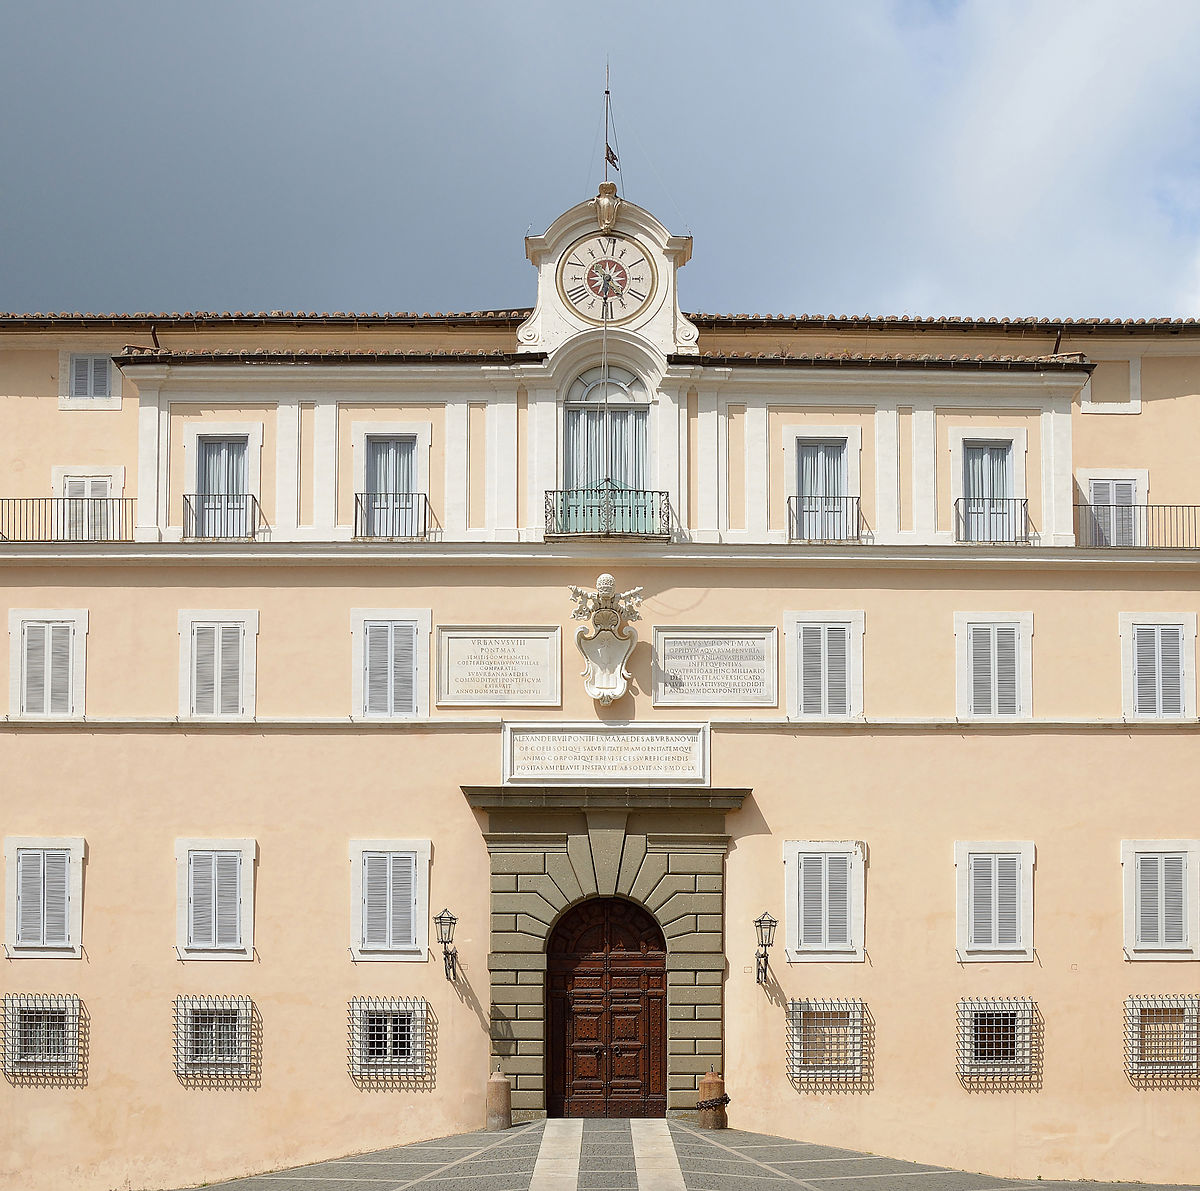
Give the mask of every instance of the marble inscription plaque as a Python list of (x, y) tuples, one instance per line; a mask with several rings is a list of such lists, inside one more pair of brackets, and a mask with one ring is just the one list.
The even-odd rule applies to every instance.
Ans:
[(524, 706), (559, 706), (561, 701), (560, 666), (560, 629), (555, 627), (438, 626), (438, 704), (450, 706), (490, 705)]
[(666, 783), (692, 785), (708, 785), (708, 725), (649, 725), (637, 727), (604, 728), (586, 724), (505, 724), (503, 778), (506, 783), (567, 784), (593, 785)]
[(777, 634), (774, 628), (761, 627), (733, 628), (690, 628), (656, 628), (654, 635), (654, 675), (653, 698), (656, 705), (693, 706), (724, 705), (774, 706), (777, 702)]

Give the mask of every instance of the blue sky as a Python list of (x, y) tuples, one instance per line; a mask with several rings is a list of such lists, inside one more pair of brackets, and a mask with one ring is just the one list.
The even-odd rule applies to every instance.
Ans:
[(610, 60), (623, 193), (696, 242), (680, 288), (686, 309), (719, 312), (1107, 315), (1200, 315), (1200, 6), (1193, 0), (979, 0), (863, 0), (857, 3), (539, 2), (337, 3), (6, 0), (0, 7), (0, 309), (117, 311), (210, 309), (465, 310), (530, 305), (535, 289), (522, 238), (593, 192), (600, 177), (603, 67)]

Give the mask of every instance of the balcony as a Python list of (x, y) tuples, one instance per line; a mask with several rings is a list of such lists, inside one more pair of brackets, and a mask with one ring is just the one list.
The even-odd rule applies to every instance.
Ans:
[(393, 540), (422, 540), (427, 537), (429, 524), (429, 503), (426, 493), (356, 493), (355, 498), (355, 519), (354, 534), (356, 539)]
[(135, 499), (130, 498), (0, 498), (0, 541), (37, 543), (52, 542), (115, 542), (132, 541)]
[(1076, 544), (1086, 548), (1200, 549), (1200, 506), (1180, 505), (1116, 505), (1082, 504), (1076, 506)]
[(545, 532), (548, 537), (583, 536), (645, 538), (669, 538), (671, 533), (669, 496), (667, 492), (623, 488), (609, 481), (596, 487), (546, 491)]
[(975, 498), (969, 497), (956, 500), (954, 506), (955, 540), (961, 543), (990, 544), (1029, 544), (1031, 539), (1031, 527), (1029, 519), (1027, 498)]
[(792, 496), (788, 501), (789, 541), (816, 544), (859, 543), (862, 537), (862, 527), (859, 497)]
[(256, 497), (248, 494), (184, 494), (183, 499), (183, 535), (185, 539), (230, 540), (252, 540), (261, 535), (266, 526)]

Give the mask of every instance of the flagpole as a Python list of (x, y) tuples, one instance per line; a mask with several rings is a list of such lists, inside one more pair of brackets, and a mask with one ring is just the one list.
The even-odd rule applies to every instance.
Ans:
[[(604, 475), (607, 490), (607, 483), (611, 481), (611, 459), (609, 393), (609, 375), (607, 357), (607, 335), (608, 305), (607, 300), (602, 293), (602, 367), (603, 405), (602, 420)], [(606, 58), (605, 77), (605, 127), (604, 131), (605, 149), (604, 181), (608, 183), (609, 155), (610, 96), (609, 64)]]

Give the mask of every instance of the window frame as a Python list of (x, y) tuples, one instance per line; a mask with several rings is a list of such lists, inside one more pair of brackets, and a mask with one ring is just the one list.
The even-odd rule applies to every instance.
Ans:
[[(785, 895), (785, 916), (784, 929), (785, 957), (788, 963), (813, 962), (865, 962), (865, 884), (866, 850), (863, 842), (854, 840), (814, 841), (785, 840), (783, 844)], [(850, 945), (803, 947), (800, 940), (799, 880), (800, 856), (809, 853), (832, 855), (850, 855), (850, 869), (848, 878)]]
[[(863, 707), (865, 610), (804, 610), (784, 612), (787, 714), (789, 719), (798, 722), (845, 722), (864, 719)], [(847, 627), (849, 640), (847, 685), (848, 697), (848, 711), (845, 716), (805, 715), (801, 713), (801, 680), (799, 672), (801, 657), (799, 629), (811, 625), (827, 626), (840, 625)]]
[[(422, 1080), (428, 1077), (430, 1053), (429, 1046), (430, 1005), (424, 997), (366, 997), (358, 996), (348, 1002), (348, 1041), (350, 1074), (353, 1079), (401, 1079)], [(413, 1023), (420, 1023), (413, 1033), (415, 1054), (408, 1061), (391, 1058), (373, 1061), (365, 1059), (366, 1022), (368, 1014), (379, 1014), (391, 1017), (408, 1014)]]
[[(256, 1060), (254, 1030), (255, 1005), (248, 996), (196, 996), (180, 995), (173, 1000), (175, 1073), (182, 1080), (201, 1080), (224, 1077), (245, 1077), (252, 1074)], [(236, 1015), (236, 1057), (232, 1059), (215, 1056), (210, 1059), (197, 1059), (195, 1051), (194, 1021), (198, 1013)]]
[[(3, 996), (3, 1071), (8, 1078), (17, 1080), (48, 1081), (78, 1076), (83, 1066), (80, 1023), (83, 1011), (82, 1001), (77, 994), (46, 994), (6, 992)], [(29, 1056), (19, 1052), (18, 1040), (21, 1035), (21, 1022), (25, 1013), (61, 1013), (64, 1018), (64, 1053), (60, 1058), (47, 1053)]]
[[(429, 943), (429, 899), (432, 843), (430, 839), (356, 839), (349, 842), (351, 893), (350, 952), (354, 962), (428, 962), (430, 958)], [(412, 853), (415, 857), (415, 877), (414, 944), (408, 948), (364, 948), (363, 943), (363, 883), (365, 868), (363, 858), (365, 853), (397, 853)]]
[[(86, 641), (89, 628), (89, 611), (85, 609), (26, 609), (16, 608), (9, 611), (10, 658), (9, 679), (9, 716), (14, 719), (52, 721), (76, 721), (85, 719), (86, 671)], [(72, 629), (71, 650), (71, 710), (67, 713), (55, 713), (27, 712), (23, 709), (25, 665), (25, 625), (31, 623), (70, 624)]]
[[(998, 722), (1019, 722), (1033, 719), (1033, 658), (1034, 615), (1032, 611), (982, 612), (957, 612), (953, 614), (955, 645), (956, 685), (956, 718), (961, 721)], [(972, 663), (969, 643), (970, 627), (977, 625), (993, 626), (1002, 625), (1016, 625), (1018, 629), (1017, 662), (1018, 667), (1017, 684), (1018, 709), (1016, 714), (976, 714), (972, 707)]]
[[(215, 961), (248, 961), (254, 958), (254, 907), (256, 887), (257, 843), (255, 839), (181, 838), (175, 840), (176, 880), (176, 950), (180, 960)], [(236, 947), (196, 947), (189, 944), (190, 854), (199, 851), (216, 851), (237, 852), (241, 854), (239, 890), (240, 894), (240, 945)]]
[[(1036, 865), (1036, 850), (1034, 841), (955, 841), (954, 852), (956, 891), (956, 957), (958, 962), (1031, 962), (1035, 956), (1034, 933), (1034, 873)], [(971, 902), (970, 857), (974, 855), (1000, 856), (1016, 854), (1020, 863), (1019, 939), (1017, 947), (998, 944), (975, 944), (970, 941)]]
[[(1023, 1083), (1038, 1077), (1039, 1044), (1037, 1003), (1030, 997), (969, 998), (959, 999), (956, 1006), (957, 1028), (957, 1063), (959, 1080), (965, 1083), (993, 1084), (1006, 1082)], [(1014, 1060), (975, 1058), (975, 1016), (984, 1013), (992, 1014), (1009, 1013), (1014, 1014), (1013, 1033)]]
[[(947, 434), (948, 447), (951, 455), (950, 483), (949, 536), (955, 538), (954, 519), (958, 501), (966, 497), (965, 484), (965, 446), (1009, 444), (1012, 491), (1011, 500), (1028, 500), (1027, 475), (1028, 430), (1024, 427), (979, 425), (975, 426), (949, 426)], [(961, 544), (986, 546), (991, 543), (967, 541)]]
[[(862, 999), (792, 998), (787, 1001), (786, 1021), (787, 1069), (790, 1080), (800, 1085), (855, 1084), (864, 1077), (867, 1044), (866, 1033), (866, 1006)], [(805, 1044), (810, 1027), (806, 1021), (808, 1015), (828, 1017), (838, 1014), (846, 1015), (848, 1061), (840, 1064), (804, 1062)]]
[(800, 496), (799, 490), (797, 461), (800, 443), (819, 442), (842, 442), (844, 449), (844, 468), (846, 484), (846, 497), (862, 498), (861, 481), (862, 426), (850, 424), (813, 426), (804, 424), (783, 426), (783, 440), (785, 487), (786, 498)]
[[(1121, 840), (1122, 891), (1124, 951), (1126, 960), (1134, 962), (1148, 960), (1172, 961), (1200, 959), (1200, 839)], [(1140, 854), (1182, 853), (1186, 856), (1184, 921), (1188, 939), (1181, 944), (1142, 945), (1137, 942), (1138, 901), (1137, 896), (1137, 859)]]
[(123, 497), (126, 479), (126, 470), (124, 466), (91, 466), (81, 465), (56, 465), (51, 468), (51, 485), (55, 497), (66, 499), (66, 481), (73, 479), (108, 479), (110, 487), (108, 499), (119, 499)]
[[(1121, 657), (1122, 695), (1122, 717), (1124, 721), (1166, 723), (1194, 720), (1197, 716), (1196, 665), (1197, 612), (1132, 613), (1122, 612), (1118, 614)], [(1139, 626), (1165, 626), (1176, 625), (1182, 628), (1181, 686), (1183, 697), (1182, 715), (1177, 716), (1153, 716), (1138, 713), (1136, 699), (1135, 629)]]
[[(178, 612), (178, 629), (180, 641), (180, 655), (178, 697), (180, 719), (193, 722), (232, 722), (254, 720), (256, 713), (256, 661), (259, 612), (253, 609), (185, 609)], [(194, 684), (193, 630), (196, 625), (240, 623), (242, 630), (241, 686), (241, 711), (235, 715), (224, 714), (215, 711), (213, 715), (201, 715), (193, 712)]]
[(367, 440), (371, 438), (411, 438), (415, 440), (415, 462), (414, 491), (429, 497), (430, 467), (430, 457), (432, 437), (432, 424), (428, 422), (355, 421), (351, 423), (353, 459), (354, 494), (366, 492), (367, 456)]
[[(1131, 1079), (1170, 1083), (1177, 1081), (1192, 1083), (1200, 1076), (1200, 997), (1195, 994), (1157, 995), (1131, 995), (1125, 1002), (1125, 1058), (1126, 1073)], [(1173, 1010), (1181, 1012), (1182, 1040), (1191, 1054), (1180, 1059), (1157, 1061), (1143, 1057), (1143, 1043), (1146, 1012)]]
[[(111, 354), (101, 351), (84, 352), (65, 350), (60, 350), (58, 354), (58, 410), (81, 410), (104, 411), (120, 410), (122, 402), (122, 374)], [(73, 362), (76, 357), (103, 358), (109, 360), (110, 393), (108, 397), (74, 397), (71, 393), (71, 379), (73, 371)]]
[[(87, 849), (84, 837), (7, 836), (4, 840), (5, 872), (5, 951), (8, 958), (63, 958), (82, 959), (82, 927), (84, 867)], [(66, 944), (39, 944), (17, 943), (18, 852), (23, 850), (68, 851), (68, 940)]]
[(183, 494), (200, 493), (201, 439), (227, 439), (244, 438), (246, 442), (246, 495), (253, 497), (261, 504), (263, 497), (261, 489), (261, 472), (264, 436), (264, 422), (251, 420), (216, 423), (197, 418), (183, 424), (184, 465)]
[[(351, 718), (356, 721), (385, 722), (426, 719), (430, 713), (430, 654), (432, 630), (432, 609), (386, 609), (352, 608), (351, 612), (352, 662), (352, 703)], [(366, 673), (365, 625), (369, 622), (411, 623), (416, 627), (414, 646), (414, 711), (410, 714), (382, 716), (367, 713), (364, 692)]]

